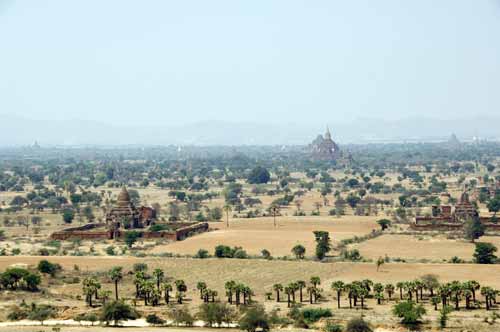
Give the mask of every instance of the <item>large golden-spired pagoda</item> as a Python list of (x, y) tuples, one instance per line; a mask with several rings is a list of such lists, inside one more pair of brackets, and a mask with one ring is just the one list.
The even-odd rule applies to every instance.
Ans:
[(327, 127), (325, 135), (318, 135), (316, 139), (308, 146), (312, 154), (315, 159), (324, 160), (334, 160), (338, 159), (341, 155), (340, 149), (338, 145), (332, 140), (331, 134), (328, 127)]

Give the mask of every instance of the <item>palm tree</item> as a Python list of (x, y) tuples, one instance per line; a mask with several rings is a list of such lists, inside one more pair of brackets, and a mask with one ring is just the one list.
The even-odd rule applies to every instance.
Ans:
[(165, 300), (166, 304), (169, 304), (170, 297), (170, 293), (172, 290), (173, 289), (171, 284), (169, 283), (163, 283), (163, 285), (162, 287), (164, 292)]
[(375, 283), (373, 287), (375, 293), (375, 297), (377, 300), (377, 304), (380, 305), (382, 300), (384, 299), (383, 295), (384, 287), (381, 283)]
[(276, 296), (277, 302), (280, 302), (280, 291), (283, 291), (283, 287), (282, 284), (275, 284), (273, 285), (273, 289), (276, 293)]
[(183, 302), (184, 292), (182, 291), (177, 291), (176, 294), (176, 296), (178, 304), (182, 304)]
[(353, 285), (351, 284), (346, 284), (344, 288), (345, 288), (345, 290), (348, 294), (349, 302), (349, 306), (351, 310), (352, 308), (353, 291)]
[(464, 298), (465, 296), (466, 305), (466, 309), (470, 309), (470, 304), (472, 296), (472, 292), (469, 288), (465, 288), (465, 286), (462, 291)]
[(384, 288), (388, 295), (390, 301), (392, 298), (392, 294), (393, 294), (395, 289), (394, 285), (390, 284), (386, 284)]
[(245, 296), (244, 294), (246, 285), (240, 283), (238, 284), (236, 284), (235, 289), (236, 305), (239, 306), (241, 303), (241, 294), (243, 294)]
[(336, 281), (331, 284), (332, 291), (333, 290), (337, 292), (337, 295), (338, 309), (340, 309), (341, 294), (344, 289), (345, 289), (345, 285), (344, 282), (340, 281)]
[(317, 288), (317, 286), (321, 284), (321, 281), (320, 277), (316, 276), (314, 276), (310, 278), (310, 283), (314, 286), (312, 287)]
[(418, 293), (420, 292), (420, 300), (423, 300), (423, 288), (425, 287), (424, 283), (420, 280), (416, 279), (418, 280), (413, 281), (415, 282), (415, 290), (417, 302), (418, 304), (418, 297), (419, 297)]
[(204, 298), (203, 297), (203, 293), (207, 288), (207, 284), (205, 282), (201, 281), (199, 283), (198, 281), (196, 288), (199, 290), (200, 294), (200, 299)]
[(454, 298), (455, 304), (455, 310), (459, 310), (459, 304), (462, 293), (463, 290), (462, 285), (459, 281), (452, 281), (450, 284), (450, 289), (451, 293)]
[(442, 284), (438, 289), (438, 293), (441, 299), (442, 304), (443, 308), (445, 308), (447, 304), (447, 299), (450, 293), (449, 285), (447, 284)]
[(147, 306), (151, 299), (151, 296), (155, 288), (154, 282), (150, 280), (145, 280), (141, 286), (144, 298), (144, 305)]
[(369, 295), (369, 291), (365, 288), (364, 287), (360, 287), (357, 293), (361, 301), (361, 309), (365, 308), (364, 307), (364, 299)]
[(120, 266), (115, 266), (117, 267), (113, 267), (108, 273), (109, 276), (112, 281), (114, 282), (115, 286), (115, 299), (118, 300), (118, 282), (122, 280), (123, 277), (122, 273), (122, 269), (124, 269)]
[(136, 298), (139, 298), (140, 292), (140, 285), (144, 282), (145, 278), (145, 273), (142, 271), (137, 271), (134, 276), (134, 281), (133, 281), (136, 288)]
[(160, 284), (163, 280), (164, 276), (164, 272), (159, 268), (156, 268), (153, 272), (153, 276), (156, 278), (157, 290), (160, 290)]
[(229, 214), (232, 210), (231, 205), (227, 204), (225, 204), (223, 208), (223, 209), (226, 214), (226, 227), (229, 228)]
[(300, 280), (296, 282), (297, 286), (298, 286), (300, 302), (301, 304), (303, 301), (303, 288), (306, 287), (306, 282), (302, 280)]
[(287, 296), (287, 307), (291, 307), (291, 298), (292, 288), (291, 290), (290, 286), (288, 286), (284, 288), (284, 290)]
[(403, 298), (403, 290), (405, 287), (405, 282), (397, 282), (396, 286), (399, 290), (400, 296), (400, 300), (404, 299)]
[(99, 283), (95, 277), (88, 277), (90, 278), (85, 278), (82, 283), (82, 289), (84, 294), (86, 298), (86, 301), (91, 308), (93, 306), (92, 301), (92, 297), (97, 291), (100, 287)]
[(161, 297), (161, 294), (158, 288), (154, 288), (151, 290), (150, 297), (150, 298), (152, 306), (154, 306), (158, 305)]
[(440, 300), (439, 296), (435, 296), (431, 297), (431, 302), (434, 306), (434, 310), (437, 311), (438, 309), (438, 307), (437, 306), (440, 301)]
[(482, 287), (481, 290), (481, 296), (482, 294), (485, 298), (486, 310), (490, 310), (492, 303), (491, 303), (493, 298), (495, 297), (496, 291), (494, 290), (490, 287)]
[(480, 282), (478, 282), (474, 280), (471, 280), (467, 282), (468, 286), (472, 293), (473, 299), (474, 304), (476, 301), (476, 292), (478, 289), (479, 291), (481, 287), (479, 283)]
[(229, 304), (232, 304), (233, 293), (236, 285), (236, 282), (232, 280), (231, 281), (227, 281), (225, 284), (226, 294), (227, 295)]
[(273, 216), (273, 221), (275, 229), (277, 225), (276, 222), (276, 218), (277, 214), (279, 214), (280, 209), (279, 205), (275, 204), (273, 204), (270, 206), (270, 210)]
[(308, 288), (307, 286), (307, 291), (309, 295), (309, 303), (312, 304), (314, 303), (313, 299), (317, 298), (316, 297), (317, 288), (313, 286), (309, 286)]

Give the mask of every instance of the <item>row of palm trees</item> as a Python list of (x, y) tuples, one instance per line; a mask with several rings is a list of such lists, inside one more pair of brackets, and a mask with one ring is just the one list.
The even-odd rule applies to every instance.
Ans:
[[(386, 284), (376, 283), (368, 279), (346, 283), (340, 280), (332, 282), (330, 287), (336, 294), (337, 306), (340, 310), (342, 294), (348, 297), (349, 303), (349, 308), (357, 307), (359, 302), (364, 309), (366, 298), (375, 298), (380, 306), (385, 299), (391, 301), (395, 293), (399, 290), (399, 300), (407, 300), (421, 302), (427, 300), (433, 304), (436, 311), (440, 302), (444, 308), (453, 303), (456, 310), (460, 310), (461, 303), (465, 300), (465, 308), (470, 309), (478, 307), (477, 294), (480, 293), (484, 297), (484, 301), (487, 311), (496, 304), (496, 298), (500, 291), (486, 286), (482, 287), (477, 281), (473, 280), (463, 282), (455, 281), (444, 283), (440, 283), (435, 275), (424, 275), (419, 279)], [(166, 304), (170, 303), (172, 291), (176, 291), (174, 298), (178, 304), (182, 304), (187, 290), (187, 284), (182, 280), (178, 279), (171, 283), (167, 281), (163, 270), (156, 268), (150, 276), (143, 270), (135, 272), (133, 281), (136, 289), (135, 298), (144, 300), (144, 305), (159, 306), (162, 296)], [(276, 301), (281, 302), (281, 294), (286, 294), (288, 307), (297, 302), (297, 292), (299, 304), (304, 302), (304, 289), (308, 296), (307, 302), (313, 304), (322, 299), (321, 279), (317, 276), (312, 276), (307, 284), (304, 280), (295, 281), (285, 285), (278, 283), (272, 287), (276, 295)], [(242, 283), (231, 280), (225, 283), (226, 298), (229, 304), (244, 305), (252, 303), (253, 290), (248, 286)], [(106, 290), (102, 290), (102, 286), (96, 277), (88, 277), (83, 280), (82, 287), (84, 296), (89, 306), (93, 306), (93, 300), (99, 300), (104, 303), (111, 297), (112, 293)], [(209, 288), (205, 282), (199, 281), (196, 286), (200, 297), (205, 303), (217, 301), (218, 292)], [(119, 299), (118, 284), (123, 278), (122, 267), (113, 267), (108, 273), (109, 279), (114, 283), (115, 293), (115, 299)], [(272, 293), (267, 293), (267, 298), (271, 298)]]
[(434, 305), (434, 309), (438, 310), (438, 304), (441, 303), (444, 309), (452, 302), (456, 310), (460, 310), (460, 305), (461, 301), (465, 300), (465, 309), (471, 309), (477, 307), (479, 303), (476, 298), (476, 294), (480, 291), (481, 295), (485, 298), (486, 309), (489, 310), (496, 302), (496, 297), (500, 292), (490, 287), (480, 285), (477, 281), (473, 280), (464, 282), (454, 281), (447, 283), (439, 283), (435, 277), (431, 275), (427, 275), (420, 279), (409, 281), (399, 282), (395, 285), (389, 284), (374, 283), (368, 279), (346, 283), (339, 281), (334, 281), (331, 285), (332, 290), (336, 292), (337, 296), (337, 307), (341, 307), (341, 299), (342, 293), (346, 294), (349, 300), (349, 307), (357, 306), (358, 300), (360, 300), (362, 309), (364, 306), (364, 299), (371, 296), (377, 300), (377, 304), (381, 304), (385, 299), (385, 293), (390, 301), (396, 289), (399, 289), (399, 299), (421, 302), (428, 300)]
[(287, 295), (287, 304), (290, 308), (292, 303), (296, 303), (296, 294), (298, 290), (299, 296), (299, 303), (304, 302), (303, 295), (303, 290), (306, 289), (309, 299), (310, 304), (316, 303), (321, 297), (322, 290), (318, 287), (321, 283), (320, 277), (314, 276), (310, 278), (310, 283), (309, 287), (304, 280), (300, 280), (292, 282), (285, 286), (279, 283), (273, 285), (273, 289), (276, 294), (276, 298), (277, 302), (280, 302), (280, 293), (283, 292)]

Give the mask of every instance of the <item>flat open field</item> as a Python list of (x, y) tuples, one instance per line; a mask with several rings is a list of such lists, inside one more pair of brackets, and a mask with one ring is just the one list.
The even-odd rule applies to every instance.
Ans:
[[(391, 258), (401, 258), (409, 260), (425, 259), (436, 261), (447, 261), (455, 256), (468, 261), (472, 260), (475, 246), (474, 244), (463, 239), (453, 240), (455, 239), (448, 239), (444, 236), (439, 236), (433, 237), (424, 235), (420, 236), (388, 234), (351, 246), (358, 249), (364, 258), (374, 259), (387, 256)], [(500, 245), (500, 237), (496, 236), (482, 236), (477, 242), (488, 242), (498, 246)]]
[(183, 241), (157, 246), (151, 250), (152, 254), (166, 252), (182, 254), (195, 254), (200, 248), (205, 249), (212, 253), (215, 246), (222, 244), (232, 246), (240, 246), (250, 254), (259, 256), (262, 249), (268, 249), (273, 256), (280, 256), (291, 255), (290, 249), (297, 244), (302, 244), (306, 249), (306, 256), (312, 256), (314, 252), (315, 242), (313, 231), (321, 230), (330, 232), (334, 244), (339, 240), (367, 234), (380, 227), (376, 224), (377, 217), (344, 216), (340, 219), (333, 217), (277, 217), (277, 228), (274, 227), (273, 218), (262, 218), (230, 220), (230, 225), (228, 229), (225, 222), (213, 223), (209, 225), (216, 230), (189, 238)]

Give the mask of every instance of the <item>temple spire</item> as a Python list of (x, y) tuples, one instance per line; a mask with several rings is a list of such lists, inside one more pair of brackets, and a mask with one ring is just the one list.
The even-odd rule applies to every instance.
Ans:
[(327, 140), (331, 139), (331, 136), (330, 131), (328, 126), (327, 124), (326, 129), (325, 139), (329, 139)]

